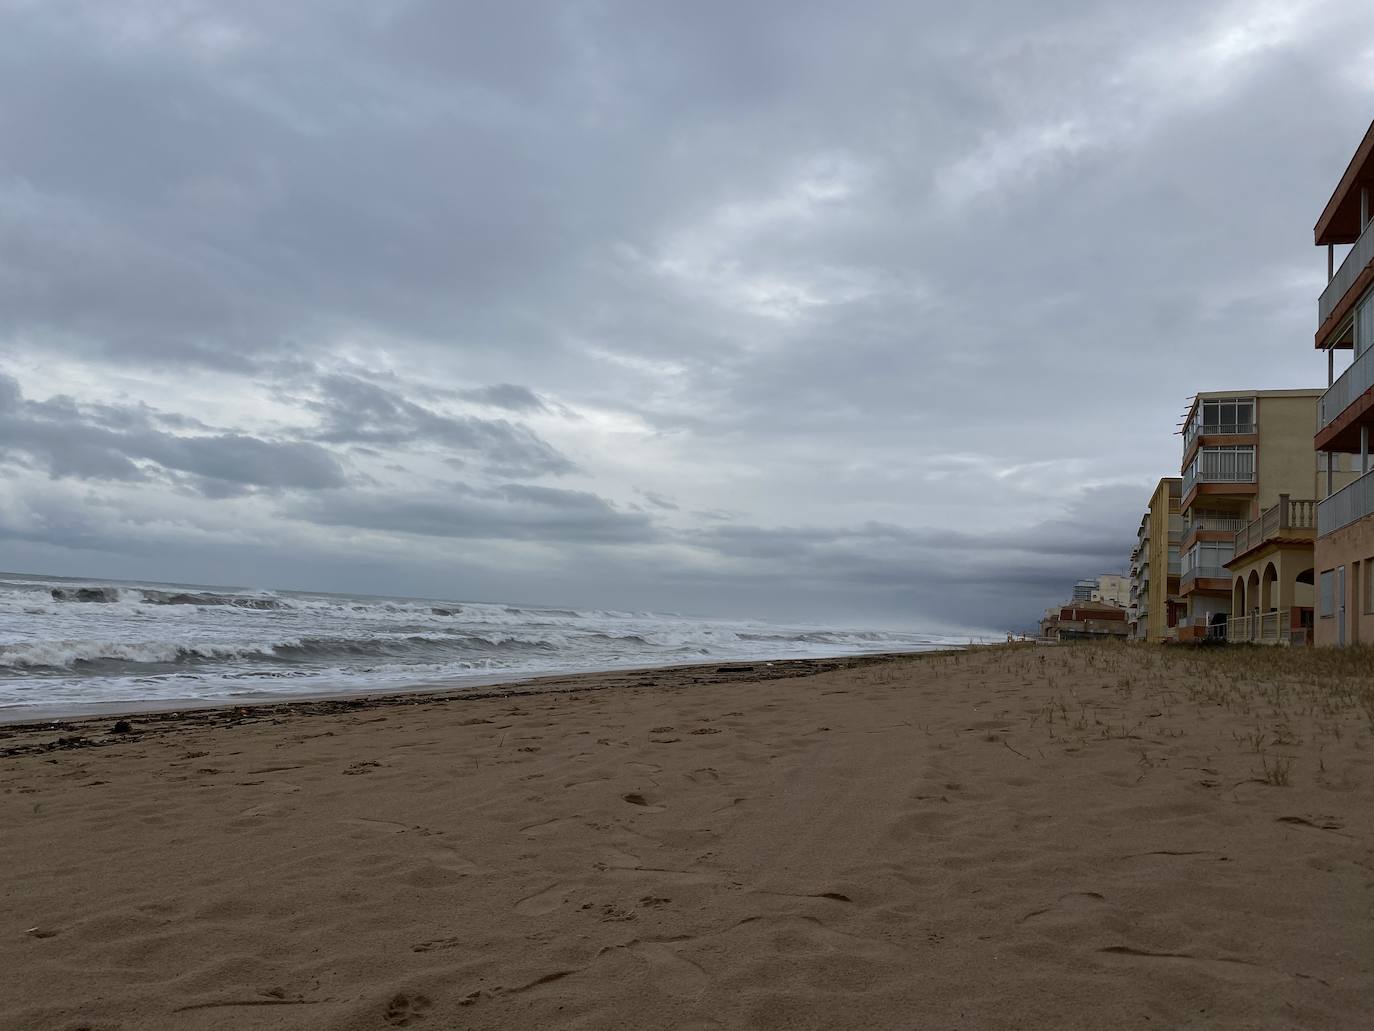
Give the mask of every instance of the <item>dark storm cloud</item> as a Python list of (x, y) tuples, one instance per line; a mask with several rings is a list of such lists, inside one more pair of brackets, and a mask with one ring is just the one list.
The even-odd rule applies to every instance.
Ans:
[[(793, 2), (653, 4), (570, 0), (532, 17), (526, 5), (452, 2), (130, 3), (10, 4), (0, 12), (0, 73), (6, 158), (0, 174), (0, 360), (49, 401), (24, 400), (0, 379), (0, 447), (9, 460), (0, 516), (20, 520), (39, 471), (70, 485), (99, 480), (126, 520), (165, 510), (165, 492), (231, 499), (242, 522), (203, 533), (187, 551), (231, 564), (244, 536), (270, 543), (284, 524), (308, 529), (321, 550), (289, 567), (337, 585), (378, 565), (322, 538), (354, 528), (395, 532), (416, 584), (445, 538), (563, 542), (547, 588), (605, 605), (717, 608), (719, 598), (769, 611), (947, 614), (982, 626), (1059, 600), (1071, 579), (1122, 565), (1154, 479), (1178, 468), (1174, 416), (1195, 389), (1317, 385), (1324, 371), (1311, 355), (1312, 305), (1325, 267), (1309, 229), (1369, 119), (1374, 83), (1349, 41), (1374, 38), (1374, 9), (1362, 2), (999, 3)], [(182, 379), (220, 401), (214, 417), (178, 395)], [(237, 494), (314, 490), (259, 506)], [(601, 542), (642, 544), (620, 563)], [(578, 490), (512, 483), (547, 476)], [(42, 513), (21, 523), (41, 537)]]
[[(575, 465), (526, 427), (506, 420), (444, 415), (404, 397), (399, 393), (353, 376), (330, 375), (319, 382), (320, 400), (310, 404), (322, 418), (317, 438), (327, 443), (393, 446), (423, 443), (479, 455), (488, 468), (501, 476), (523, 476), (570, 473)], [(520, 398), (519, 388), (493, 387), (499, 399)]]
[(147, 463), (156, 470), (190, 474), (208, 496), (223, 496), (244, 487), (317, 489), (344, 485), (346, 477), (337, 459), (322, 447), (306, 442), (273, 441), (236, 433), (183, 436), (154, 428), (161, 419), (145, 407), (122, 408), (112, 405), (85, 407), (63, 397), (40, 403), (25, 401), (14, 379), (0, 373), (0, 454), (37, 466), (55, 477), (136, 481), (148, 479), (151, 469), (135, 463)]
[(319, 525), (348, 527), (433, 537), (588, 544), (620, 544), (649, 542), (659, 536), (649, 519), (641, 514), (622, 510), (592, 493), (509, 483), (487, 491), (453, 484), (447, 490), (405, 495), (352, 492), (324, 494), (303, 499), (282, 510), (284, 515)]

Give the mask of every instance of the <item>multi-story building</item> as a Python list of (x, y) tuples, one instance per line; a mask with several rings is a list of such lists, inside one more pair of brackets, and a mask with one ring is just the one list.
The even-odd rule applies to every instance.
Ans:
[(1148, 631), (1149, 609), (1148, 591), (1149, 579), (1149, 560), (1148, 555), (1151, 530), (1151, 514), (1148, 509), (1142, 517), (1137, 533), (1137, 542), (1131, 552), (1129, 566), (1130, 584), (1127, 610), (1128, 616), (1129, 638), (1139, 640), (1146, 639)]
[(1178, 634), (1180, 641), (1225, 636), (1233, 604), (1234, 580), (1226, 565), (1233, 560), (1237, 533), (1278, 503), (1281, 495), (1299, 499), (1314, 497), (1316, 465), (1311, 447), (1305, 443), (1316, 415), (1321, 390), (1209, 391), (1196, 396), (1184, 420), (1180, 511), (1183, 519), (1179, 595), (1187, 609)]
[(1117, 606), (1123, 608), (1127, 608), (1129, 604), (1129, 591), (1130, 581), (1128, 576), (1115, 573), (1105, 573), (1099, 575), (1091, 592), (1088, 600)]
[(1144, 584), (1142, 607), (1145, 614), (1143, 636), (1150, 641), (1161, 641), (1174, 638), (1184, 605), (1179, 596), (1181, 565), (1180, 549), (1183, 532), (1183, 521), (1180, 509), (1182, 479), (1175, 477), (1161, 478), (1151, 497), (1150, 505), (1145, 517), (1149, 527), (1147, 546), (1143, 559), (1142, 577)]
[[(1317, 602), (1314, 641), (1327, 645), (1374, 641), (1374, 475), (1370, 471), (1370, 439), (1374, 418), (1374, 230), (1371, 226), (1371, 190), (1374, 186), (1374, 128), (1371, 124), (1320, 216), (1314, 231), (1315, 244), (1326, 246), (1328, 282), (1319, 299), (1315, 347), (1326, 352), (1328, 388), (1318, 402), (1314, 446), (1322, 466), (1318, 479), (1314, 557)], [(1335, 355), (1338, 350), (1350, 352), (1350, 364), (1337, 375)], [(1351, 245), (1337, 268), (1335, 247)]]
[(1088, 602), (1092, 600), (1092, 594), (1097, 588), (1097, 579), (1081, 579), (1074, 584), (1072, 591), (1071, 600), (1075, 602)]

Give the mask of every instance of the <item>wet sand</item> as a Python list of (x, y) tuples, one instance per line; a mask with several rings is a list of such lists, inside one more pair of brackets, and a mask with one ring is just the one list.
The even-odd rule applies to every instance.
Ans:
[(1027, 646), (938, 655), (706, 667), (562, 678), (478, 697), (413, 695), (129, 717), (127, 733), (110, 718), (0, 729), (0, 1028), (924, 1028), (1352, 1028), (1374, 1023), (1374, 668), (1368, 655)]

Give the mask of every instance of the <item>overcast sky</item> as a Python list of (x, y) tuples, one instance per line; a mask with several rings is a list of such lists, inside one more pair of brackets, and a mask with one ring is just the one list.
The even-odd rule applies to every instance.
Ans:
[(942, 628), (1026, 627), (1080, 575), (1123, 568), (1153, 482), (1178, 470), (1177, 418), (1195, 390), (1322, 386), (1326, 368), (1311, 343), (1326, 261), (1310, 230), (1374, 112), (1374, 5), (1362, 0), (1257, 2), (641, 2), (261, 2), (0, 0), (0, 569)]

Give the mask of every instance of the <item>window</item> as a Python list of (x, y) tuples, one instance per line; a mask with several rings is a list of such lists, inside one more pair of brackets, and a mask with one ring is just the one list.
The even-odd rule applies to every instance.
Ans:
[(1354, 354), (1357, 358), (1374, 343), (1374, 291), (1369, 291), (1357, 307), (1354, 322)]
[[(1222, 398), (1202, 400), (1194, 409), (1185, 428), (1185, 439), (1189, 444), (1199, 433), (1231, 435), (1253, 433), (1255, 426), (1255, 403), (1253, 398)], [(1371, 304), (1371, 320), (1374, 325), (1374, 304)]]
[(1335, 616), (1335, 570), (1326, 570), (1321, 572), (1319, 579), (1319, 615), (1324, 618)]
[(1186, 481), (1233, 482), (1254, 482), (1255, 450), (1253, 446), (1206, 446), (1199, 449), (1188, 466), (1185, 475)]

